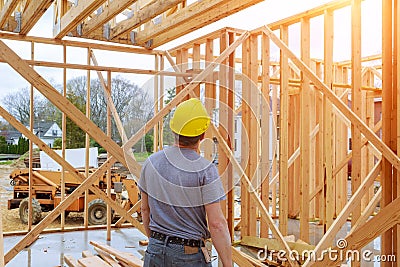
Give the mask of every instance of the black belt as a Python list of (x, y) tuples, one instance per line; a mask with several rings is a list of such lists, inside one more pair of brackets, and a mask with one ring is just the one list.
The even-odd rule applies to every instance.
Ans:
[(155, 231), (151, 231), (151, 233), (150, 237), (156, 239), (160, 241), (165, 241), (167, 238), (168, 242), (167, 240), (168, 243), (177, 244), (193, 247), (202, 247), (204, 246), (204, 242), (202, 240), (186, 239), (178, 237), (173, 236), (169, 236)]

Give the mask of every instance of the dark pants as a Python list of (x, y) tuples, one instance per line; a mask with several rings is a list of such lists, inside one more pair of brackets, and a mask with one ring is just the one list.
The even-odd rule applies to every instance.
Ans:
[(145, 254), (144, 261), (144, 267), (177, 267), (181, 266), (200, 267), (212, 267), (211, 263), (206, 263), (202, 252), (200, 248), (198, 248), (198, 252), (193, 254), (185, 254), (183, 245), (175, 244), (168, 243), (168, 240), (160, 241), (150, 237), (148, 246)]

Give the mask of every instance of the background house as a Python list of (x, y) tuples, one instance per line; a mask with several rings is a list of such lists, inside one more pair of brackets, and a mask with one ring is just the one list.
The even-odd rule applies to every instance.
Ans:
[[(62, 131), (61, 129), (56, 122), (50, 121), (39, 121), (41, 122), (36, 122), (34, 125), (33, 133), (37, 136), (45, 143), (50, 147), (52, 148), (54, 143), (55, 138), (61, 138), (62, 136)], [(29, 126), (26, 127), (29, 129)]]
[(4, 136), (6, 141), (8, 145), (17, 145), (20, 137), (22, 136), (22, 134), (16, 130), (0, 130), (0, 136)]

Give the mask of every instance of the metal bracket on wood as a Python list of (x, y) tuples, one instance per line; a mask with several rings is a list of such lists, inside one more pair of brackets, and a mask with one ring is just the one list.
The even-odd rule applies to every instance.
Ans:
[(136, 42), (137, 32), (135, 31), (131, 31), (130, 34), (130, 40), (133, 45), (134, 45), (138, 44)]
[(133, 10), (131, 11), (129, 11), (126, 16), (127, 16), (127, 19), (129, 19), (133, 17), (135, 13), (135, 11)]
[(103, 26), (103, 36), (105, 39), (109, 40), (110, 36), (111, 27), (109, 23), (105, 24)]
[(76, 30), (78, 35), (81, 36), (82, 36), (82, 33), (83, 23), (79, 23), (77, 26)]
[(162, 16), (160, 15), (155, 18), (153, 20), (154, 25), (157, 25), (161, 23), (162, 21)]
[(55, 36), (60, 32), (61, 28), (60, 18), (59, 20), (58, 18), (57, 22), (53, 27), (53, 36)]
[(153, 44), (153, 39), (148, 40), (145, 44), (146, 49), (147, 48), (151, 48)]
[(101, 15), (99, 14), (103, 13), (103, 7), (102, 6), (98, 8), (97, 11), (97, 15)]
[(22, 17), (22, 12), (15, 12), (15, 20), (17, 23), (17, 25), (15, 29), (14, 30), (15, 33), (19, 33), (21, 31)]

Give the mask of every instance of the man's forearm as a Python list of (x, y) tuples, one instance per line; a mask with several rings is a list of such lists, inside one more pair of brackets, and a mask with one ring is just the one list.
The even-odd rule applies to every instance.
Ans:
[(228, 267), (232, 266), (231, 245), (231, 241), (228, 228), (226, 222), (224, 222), (217, 225), (211, 226), (210, 227), (210, 231), (212, 239), (213, 244), (216, 249), (224, 267)]
[(149, 226), (150, 220), (150, 214), (148, 210), (142, 210), (142, 220), (144, 228), (146, 232), (146, 234), (149, 238), (150, 236), (150, 230)]

